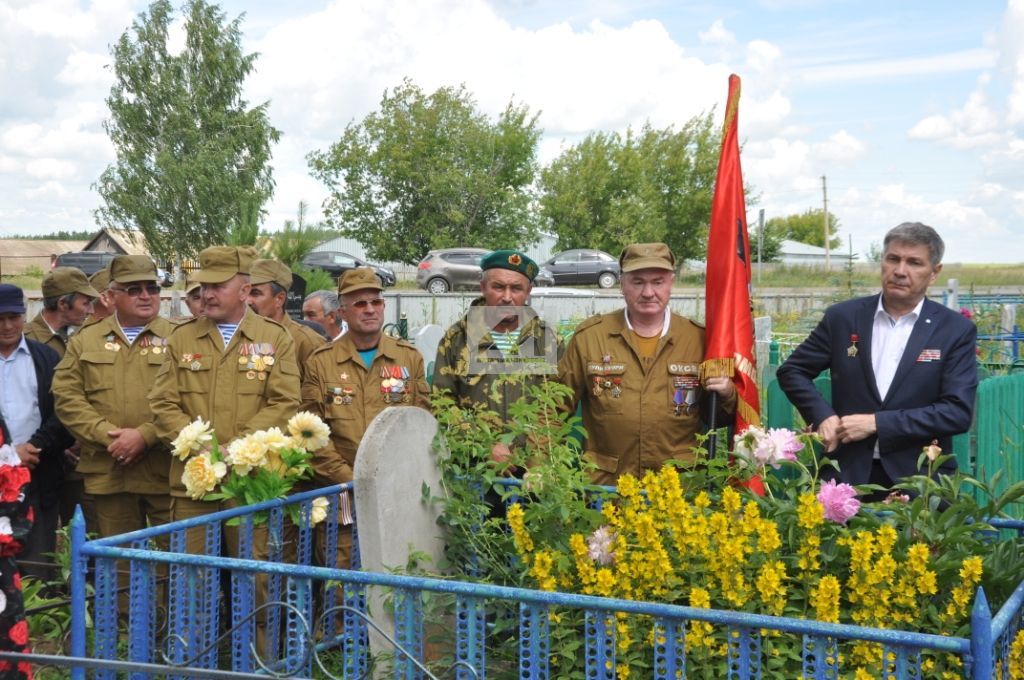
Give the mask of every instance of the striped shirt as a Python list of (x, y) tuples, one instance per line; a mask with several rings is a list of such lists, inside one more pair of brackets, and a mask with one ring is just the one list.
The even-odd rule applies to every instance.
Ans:
[(129, 345), (133, 344), (139, 335), (145, 327), (141, 326), (123, 327), (122, 325), (121, 329), (125, 337), (128, 341)]
[(225, 350), (230, 343), (240, 324), (236, 323), (234, 324), (216, 324), (223, 340)]

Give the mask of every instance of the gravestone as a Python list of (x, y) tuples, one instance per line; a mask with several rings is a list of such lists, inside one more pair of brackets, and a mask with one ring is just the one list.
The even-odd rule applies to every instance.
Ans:
[[(413, 551), (426, 555), (432, 562), (421, 566), (427, 570), (436, 570), (442, 559), (444, 544), (437, 521), (441, 507), (423, 500), (423, 485), (429, 486), (432, 497), (443, 494), (432, 446), (438, 423), (428, 411), (414, 407), (390, 407), (381, 412), (371, 423), (359, 445), (354, 468), (354, 482), (358, 543), (362, 570), (379, 573), (403, 571)], [(369, 588), (368, 605), (371, 618), (392, 638), (394, 633), (393, 617), (385, 607), (385, 594), (380, 588)], [(390, 652), (394, 649), (371, 628), (369, 636), (372, 654)]]
[(427, 366), (436, 359), (437, 349), (445, 333), (445, 329), (439, 325), (433, 324), (427, 324), (413, 333), (412, 339), (416, 347), (423, 356), (425, 366)]

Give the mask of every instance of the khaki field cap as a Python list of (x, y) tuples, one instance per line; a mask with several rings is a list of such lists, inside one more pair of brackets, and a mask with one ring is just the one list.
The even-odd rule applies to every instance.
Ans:
[(200, 270), (193, 274), (194, 280), (200, 283), (212, 284), (223, 283), (240, 273), (248, 275), (255, 256), (255, 249), (250, 247), (211, 246), (200, 252)]
[(46, 274), (41, 285), (42, 293), (44, 298), (57, 297), (73, 293), (78, 293), (94, 299), (100, 295), (90, 284), (84, 273), (75, 267), (56, 267)]
[(195, 279), (193, 273), (186, 273), (185, 292), (186, 296), (187, 295), (201, 286), (201, 283)]
[(619, 259), (621, 272), (625, 273), (643, 269), (664, 269), (674, 272), (675, 256), (665, 243), (642, 243), (627, 246), (622, 252)]
[(110, 281), (118, 283), (127, 283), (139, 281), (156, 281), (158, 277), (155, 265), (151, 259), (144, 255), (119, 255), (110, 264)]
[(382, 287), (380, 280), (371, 268), (365, 267), (360, 267), (348, 271), (343, 275), (339, 281), (339, 294), (344, 295), (358, 291), (371, 289), (381, 291)]
[(102, 269), (98, 271), (88, 278), (90, 285), (100, 293), (108, 288), (110, 281), (110, 263)]
[(292, 280), (292, 272), (288, 266), (276, 260), (270, 259), (258, 259), (254, 261), (250, 270), (250, 280), (251, 284), (256, 285), (273, 282), (278, 284), (287, 291), (291, 288)]

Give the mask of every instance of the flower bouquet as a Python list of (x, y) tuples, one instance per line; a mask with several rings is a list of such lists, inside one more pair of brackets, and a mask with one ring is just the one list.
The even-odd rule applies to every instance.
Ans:
[[(181, 480), (191, 498), (198, 500), (227, 500), (239, 505), (248, 505), (287, 496), (299, 481), (312, 476), (311, 458), (314, 451), (326, 445), (329, 440), (329, 427), (313, 413), (299, 412), (288, 421), (285, 434), (278, 426), (253, 432), (233, 440), (222, 449), (209, 423), (199, 417), (183, 429), (172, 443), (173, 455), (186, 462)], [(311, 523), (316, 524), (326, 518), (328, 499), (318, 498), (313, 501)], [(287, 510), (293, 521), (298, 521), (298, 508), (288, 505)], [(254, 515), (255, 524), (263, 524), (267, 518), (266, 512)]]

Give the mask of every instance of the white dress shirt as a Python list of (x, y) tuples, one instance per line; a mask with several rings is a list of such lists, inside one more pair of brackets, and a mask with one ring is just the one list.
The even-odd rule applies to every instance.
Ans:
[(919, 302), (912, 311), (895, 319), (884, 310), (880, 295), (874, 318), (871, 344), (872, 366), (880, 399), (885, 400), (914, 326), (920, 315), (924, 299)]
[(22, 336), (20, 343), (8, 357), (4, 357), (0, 353), (0, 408), (10, 433), (13, 445), (27, 442), (40, 426), (42, 421), (38, 399), (38, 383), (34, 364), (24, 336)]

